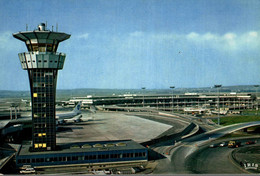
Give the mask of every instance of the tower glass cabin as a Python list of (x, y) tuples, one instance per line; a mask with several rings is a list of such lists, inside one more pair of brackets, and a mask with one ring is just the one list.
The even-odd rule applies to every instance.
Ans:
[(13, 36), (18, 39), (25, 42), (28, 52), (20, 53), (18, 54), (23, 69), (28, 71), (29, 78), (30, 84), (32, 107), (32, 151), (38, 151), (55, 150), (56, 144), (56, 122), (55, 118), (56, 114), (55, 108), (56, 90), (57, 76), (58, 70), (62, 69), (65, 59), (66, 55), (63, 53), (58, 53), (57, 50), (59, 43), (65, 40), (71, 38), (69, 34), (58, 32), (54, 32), (46, 29), (44, 23), (40, 23), (37, 30), (14, 33)]

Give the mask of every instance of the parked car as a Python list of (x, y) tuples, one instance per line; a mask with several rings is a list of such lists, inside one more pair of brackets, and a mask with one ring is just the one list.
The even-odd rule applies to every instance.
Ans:
[(28, 168), (34, 168), (30, 165), (24, 165), (19, 169), (24, 170)]
[(208, 146), (210, 147), (208, 148), (214, 148), (218, 146), (216, 144), (212, 144)]
[(33, 168), (27, 168), (23, 170), (20, 170), (20, 173), (23, 174), (28, 174), (35, 173), (35, 169)]
[(218, 145), (221, 147), (223, 147), (227, 145), (227, 143), (226, 142), (222, 142)]
[(247, 141), (245, 144), (248, 145), (257, 143), (254, 141)]

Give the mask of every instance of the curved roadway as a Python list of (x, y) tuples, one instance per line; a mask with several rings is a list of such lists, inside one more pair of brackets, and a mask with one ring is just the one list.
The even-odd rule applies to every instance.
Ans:
[[(207, 173), (212, 173), (217, 174), (224, 173), (228, 174), (233, 173), (240, 173), (245, 171), (240, 167), (234, 164), (230, 164), (230, 162), (234, 162), (231, 157), (231, 152), (237, 148), (228, 148), (227, 146), (223, 147), (209, 148), (208, 145), (201, 149), (197, 152), (196, 152), (190, 157), (186, 163), (186, 167), (194, 173), (204, 174)], [(242, 142), (242, 148), (246, 141), (253, 140), (256, 138), (247, 138), (245, 139), (237, 139), (235, 140)], [(258, 139), (258, 144), (259, 146), (260, 142)], [(220, 142), (216, 143), (214, 144), (219, 144)], [(229, 141), (224, 141), (227, 142)]]
[[(245, 128), (253, 126), (257, 126), (260, 125), (260, 121), (255, 121), (257, 122), (252, 122), (236, 124), (220, 128), (201, 134), (182, 141), (182, 142), (178, 144), (172, 149), (170, 155), (166, 157), (169, 159), (166, 159), (160, 160), (155, 170), (154, 169), (154, 173), (163, 174), (170, 174), (174, 173), (181, 174), (187, 174), (194, 173), (194, 170), (192, 168), (186, 167), (190, 155), (212, 141), (225, 135), (226, 134)], [(214, 169), (218, 169), (221, 173), (239, 173), (243, 172), (238, 169), (233, 168), (229, 170), (229, 172), (222, 170), (222, 167), (218, 168), (214, 168)], [(209, 156), (209, 159), (215, 159), (215, 155), (211, 156)]]

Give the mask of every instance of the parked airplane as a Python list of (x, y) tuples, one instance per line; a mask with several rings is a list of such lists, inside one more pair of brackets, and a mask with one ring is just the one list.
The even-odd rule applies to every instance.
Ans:
[(72, 118), (60, 119), (61, 120), (56, 119), (56, 124), (61, 125), (65, 124), (69, 124), (78, 122), (82, 122), (83, 121), (82, 116), (83, 115), (78, 115)]
[[(12, 133), (16, 131), (20, 131), (24, 128), (26, 128), (31, 127), (32, 121), (32, 120), (31, 116), (27, 116), (21, 118), (9, 120), (0, 120), (0, 136), (4, 136), (10, 133)], [(77, 104), (73, 111), (67, 113), (57, 114), (56, 117), (56, 125), (62, 124), (66, 124), (78, 122), (85, 122), (91, 120), (90, 118), (83, 118), (81, 114), (80, 107), (81, 109), (81, 102)]]
[(56, 119), (57, 123), (55, 124), (64, 124), (69, 123), (80, 122), (82, 117), (80, 109), (81, 107), (81, 102), (79, 102), (75, 107), (73, 110), (73, 111), (65, 113), (58, 114), (56, 115)]
[[(57, 114), (56, 115), (56, 124), (62, 124), (68, 122), (75, 122), (86, 121), (85, 117), (83, 120), (80, 109), (81, 107), (81, 102), (79, 102), (76, 106), (73, 111), (65, 113)], [(32, 117), (30, 116), (24, 116), (24, 117), (16, 119), (8, 120), (0, 120), (0, 130), (5, 127), (5, 126), (9, 124), (10, 127), (10, 125), (21, 124), (31, 124), (32, 122)]]

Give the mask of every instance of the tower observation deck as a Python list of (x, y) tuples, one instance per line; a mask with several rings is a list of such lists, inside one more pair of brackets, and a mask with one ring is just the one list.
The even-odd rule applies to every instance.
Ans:
[(56, 123), (55, 119), (56, 115), (55, 107), (56, 91), (57, 76), (58, 70), (62, 69), (63, 67), (66, 55), (63, 53), (58, 53), (57, 50), (59, 43), (70, 38), (69, 34), (47, 30), (44, 23), (40, 23), (37, 30), (31, 31), (18, 32), (13, 34), (14, 37), (24, 42), (27, 46), (28, 52), (20, 53), (18, 54), (23, 69), (28, 71), (29, 78), (30, 84), (32, 107), (32, 151), (38, 151), (55, 150), (56, 144)]

